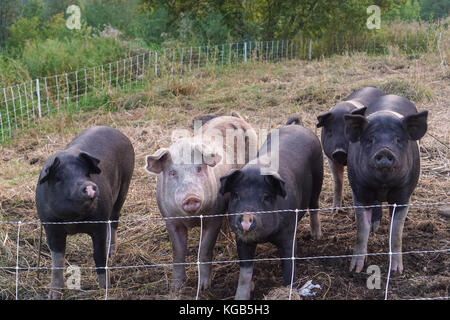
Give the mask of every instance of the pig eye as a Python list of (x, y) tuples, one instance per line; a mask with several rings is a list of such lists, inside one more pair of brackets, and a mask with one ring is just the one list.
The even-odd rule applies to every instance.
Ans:
[(199, 173), (203, 172), (202, 171), (202, 167), (201, 166), (197, 166), (196, 168), (196, 172)]
[(270, 201), (271, 198), (269, 194), (264, 194), (262, 198), (262, 200), (266, 202), (269, 201)]
[(175, 178), (177, 176), (177, 172), (174, 170), (170, 170), (169, 172), (169, 176), (173, 178)]

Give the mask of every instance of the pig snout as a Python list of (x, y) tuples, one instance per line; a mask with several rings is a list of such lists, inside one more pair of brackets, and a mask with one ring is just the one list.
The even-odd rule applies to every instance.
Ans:
[(239, 221), (240, 219), (240, 226), (244, 231), (248, 231), (252, 230), (255, 226), (255, 218), (253, 214), (249, 214), (248, 213), (241, 215)]
[(182, 205), (183, 210), (189, 213), (193, 213), (197, 212), (200, 208), (202, 204), (202, 203), (201, 199), (195, 196), (190, 196), (183, 200)]
[(346, 165), (347, 163), (347, 153), (345, 150), (341, 149), (336, 149), (332, 154), (332, 159), (333, 161), (342, 165)]
[(392, 169), (394, 167), (395, 161), (395, 157), (393, 153), (390, 150), (386, 149), (382, 149), (382, 150), (377, 152), (374, 156), (373, 160), (376, 169), (384, 171), (388, 171)]
[(92, 183), (86, 183), (81, 186), (81, 192), (83, 196), (84, 197), (93, 200), (98, 196), (98, 188), (96, 184)]

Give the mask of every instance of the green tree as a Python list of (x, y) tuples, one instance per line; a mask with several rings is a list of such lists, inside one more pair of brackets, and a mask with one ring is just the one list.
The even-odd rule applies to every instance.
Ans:
[(445, 18), (450, 14), (450, 0), (421, 0), (421, 8), (420, 17), (424, 20), (433, 20)]
[(305, 0), (301, 1), (295, 0), (256, 0), (252, 1), (224, 0), (215, 1), (209, 0), (174, 0), (170, 1), (160, 0), (141, 0), (143, 10), (154, 12), (162, 8), (168, 13), (168, 24), (172, 26), (176, 25), (182, 15), (186, 15), (196, 20), (200, 20), (214, 12), (219, 13), (223, 17), (222, 21), (232, 37), (239, 38), (271, 39), (276, 37), (281, 38), (291, 38), (301, 33), (305, 35), (317, 37), (334, 32), (361, 32), (366, 30), (365, 25), (367, 18), (367, 7), (374, 4), (379, 6), (383, 13), (398, 4), (403, 4), (407, 0)]
[(30, 0), (30, 1), (26, 3), (23, 7), (22, 12), (22, 17), (30, 19), (34, 17), (38, 17), (40, 21), (44, 21), (45, 17), (45, 3), (41, 0)]
[(9, 35), (6, 41), (7, 48), (22, 50), (25, 45), (27, 41), (39, 38), (41, 34), (40, 29), (40, 22), (38, 17), (33, 17), (29, 19), (27, 18), (21, 18), (8, 28)]
[(8, 27), (14, 23), (19, 16), (20, 12), (20, 0), (1, 0), (0, 3), (0, 46), (3, 46), (6, 40), (8, 32)]

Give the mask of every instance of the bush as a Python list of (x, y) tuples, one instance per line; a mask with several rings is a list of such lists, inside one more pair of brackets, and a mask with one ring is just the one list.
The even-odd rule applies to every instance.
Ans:
[(14, 85), (20, 82), (31, 80), (31, 79), (26, 69), (24, 69), (20, 62), (14, 59), (6, 57), (7, 56), (0, 55), (0, 88), (9, 86)]
[(127, 49), (122, 43), (115, 39), (111, 38), (98, 38), (62, 40), (49, 39), (42, 41), (34, 41), (29, 43), (25, 46), (21, 60), (23, 65), (28, 71), (31, 77), (34, 78), (41, 76), (48, 76), (77, 70), (81, 68), (95, 66), (116, 60), (127, 53)]
[(41, 35), (39, 26), (40, 24), (39, 17), (36, 16), (31, 18), (21, 18), (9, 27), (9, 36), (6, 42), (7, 47), (11, 50), (17, 49), (19, 51), (23, 48), (28, 41), (38, 39)]

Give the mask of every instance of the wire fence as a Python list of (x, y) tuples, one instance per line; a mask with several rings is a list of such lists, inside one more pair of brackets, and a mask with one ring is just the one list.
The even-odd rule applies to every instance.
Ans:
[(358, 51), (376, 54), (387, 54), (392, 40), (404, 52), (427, 52), (440, 47), (445, 41), (437, 28), (422, 35), (417, 29), (415, 33), (394, 34), (392, 39), (380, 36), (376, 33), (359, 38), (348, 36), (339, 38), (336, 36), (325, 41), (314, 40), (310, 38), (302, 38), (291, 40), (245, 41), (217, 45), (177, 48), (165, 48), (161, 50), (151, 50), (135, 56), (125, 58), (98, 66), (80, 69), (76, 71), (43, 77), (0, 89), (0, 144), (10, 140), (18, 129), (30, 126), (36, 126), (41, 118), (65, 110), (76, 111), (89, 105), (89, 98), (102, 92), (120, 89), (126, 90), (143, 85), (146, 80), (164, 76), (176, 77), (204, 67), (231, 67), (252, 62), (262, 62), (271, 63), (295, 59), (311, 59), (331, 52), (341, 54)]
[[(219, 217), (226, 217), (234, 215), (240, 215), (243, 213), (234, 213), (192, 216), (172, 217), (151, 217), (139, 219), (130, 219), (99, 221), (73, 221), (69, 222), (55, 221), (51, 222), (31, 221), (26, 222), (6, 220), (0, 221), (0, 225), (17, 225), (17, 230), (15, 266), (0, 266), (0, 270), (15, 272), (15, 299), (19, 300), (19, 275), (20, 271), (33, 271), (67, 269), (64, 267), (59, 268), (42, 266), (29, 266), (25, 267), (20, 265), (20, 243), (22, 228), (28, 225), (60, 225), (83, 224), (107, 224), (108, 237), (109, 241), (107, 244), (108, 253), (111, 246), (111, 224), (116, 222), (125, 223), (138, 223), (176, 219), (200, 219), (200, 233), (197, 260), (194, 262), (172, 263), (161, 263), (133, 265), (121, 265), (117, 266), (109, 264), (108, 254), (105, 267), (79, 267), (80, 270), (93, 270), (104, 269), (108, 280), (108, 273), (114, 270), (129, 269), (142, 269), (181, 266), (198, 266), (198, 280), (200, 277), (200, 266), (206, 264), (216, 265), (223, 264), (231, 264), (245, 262), (292, 261), (292, 267), (291, 284), (289, 288), (289, 300), (291, 300), (294, 288), (293, 287), (295, 280), (295, 263), (299, 261), (323, 259), (339, 259), (366, 256), (389, 256), (389, 267), (386, 282), (384, 299), (388, 301), (389, 295), (389, 284), (391, 277), (391, 270), (392, 256), (399, 254), (403, 255), (440, 253), (445, 254), (450, 254), (450, 247), (439, 249), (427, 249), (398, 252), (392, 252), (392, 227), (396, 210), (402, 207), (432, 207), (449, 206), (450, 202), (437, 202), (432, 203), (390, 204), (366, 206), (357, 206), (337, 207), (314, 209), (296, 209), (265, 211), (251, 212), (254, 214), (295, 214), (295, 228), (292, 240), (293, 244), (293, 248), (291, 257), (281, 257), (259, 258), (244, 260), (235, 259), (231, 260), (200, 261), (200, 248), (201, 244), (203, 223), (204, 219)], [(325, 255), (301, 257), (296, 256), (295, 249), (295, 244), (297, 240), (298, 224), (299, 219), (307, 212), (316, 212), (353, 209), (360, 208), (371, 209), (376, 207), (383, 208), (392, 208), (392, 213), (389, 231), (389, 251), (372, 253), (336, 255)], [(418, 298), (425, 300), (449, 300), (450, 296), (440, 296), (433, 298)], [(200, 279), (197, 287), (196, 299), (199, 299), (200, 293)], [(109, 290), (108, 285), (105, 290), (105, 299), (107, 300), (109, 296)]]

